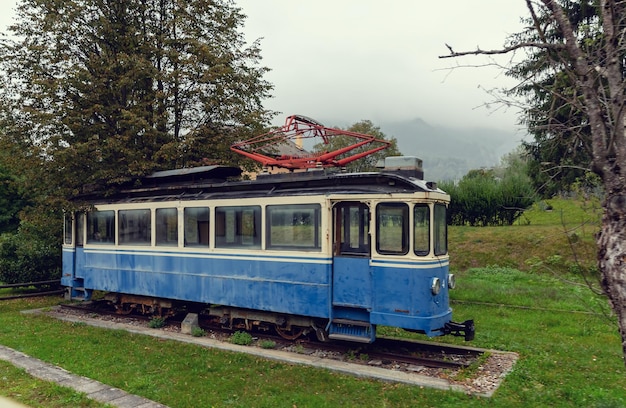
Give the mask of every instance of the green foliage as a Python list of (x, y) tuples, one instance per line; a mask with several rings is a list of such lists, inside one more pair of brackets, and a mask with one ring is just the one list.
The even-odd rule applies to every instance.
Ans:
[[(376, 170), (376, 163), (381, 159), (391, 156), (398, 156), (402, 155), (398, 149), (397, 145), (397, 141), (395, 137), (388, 138), (382, 131), (369, 120), (363, 120), (352, 125), (345, 130), (352, 132), (374, 136), (377, 139), (390, 141), (391, 145), (387, 148), (347, 164), (346, 169), (351, 172), (363, 172)], [(348, 136), (338, 136), (329, 138), (329, 144), (318, 143), (312, 149), (317, 152), (334, 151), (349, 146), (357, 142), (358, 140)], [(374, 144), (357, 148), (337, 157), (342, 158), (350, 156), (378, 147), (379, 145)]]
[(14, 233), (7, 233), (0, 235), (0, 282), (11, 284), (47, 280), (60, 278), (61, 272), (60, 234), (56, 235), (45, 229), (22, 221), (20, 229)]
[(202, 328), (198, 327), (193, 327), (191, 331), (191, 335), (194, 337), (202, 337), (207, 333)]
[(19, 225), (19, 211), (26, 205), (26, 201), (18, 191), (18, 184), (16, 178), (5, 166), (0, 163), (0, 233), (11, 232), (16, 232)]
[[(539, 47), (535, 49), (528, 49), (529, 56), (509, 69), (507, 74), (521, 81), (520, 85), (513, 88), (509, 94), (527, 101), (522, 120), (535, 140), (522, 143), (529, 157), (530, 173), (534, 187), (542, 196), (548, 198), (568, 190), (575, 180), (581, 178), (590, 169), (592, 156), (591, 129), (587, 113), (581, 108), (576, 81), (567, 71), (567, 64), (563, 64), (563, 55), (556, 54), (551, 47)], [(578, 2), (560, 2), (583, 48), (590, 51), (602, 43), (602, 34), (593, 29), (598, 18), (598, 10), (592, 2), (580, 1)], [(538, 13), (537, 17), (547, 29), (540, 34), (536, 32), (537, 24), (529, 18), (526, 30), (511, 37), (512, 43), (546, 41), (553, 44), (563, 41), (563, 32), (547, 22), (551, 17), (549, 13)], [(607, 51), (601, 51), (595, 55), (601, 55)]]
[(260, 342), (260, 347), (264, 349), (274, 349), (276, 346), (276, 342), (271, 340), (264, 340)]
[(451, 202), (448, 214), (449, 224), (454, 225), (487, 226), (502, 225), (510, 225), (534, 202), (535, 194), (529, 178), (525, 173), (525, 165), (514, 155), (507, 157), (506, 167), (486, 170), (472, 170), (457, 184), (450, 182), (443, 182), (438, 186), (451, 195)]
[(258, 41), (248, 46), (240, 29), (245, 17), (229, 0), (192, 0), (183, 4), (175, 0), (157, 2), (76, 0), (60, 2), (34, 0), (20, 3), (16, 22), (0, 50), (0, 80), (5, 138), (24, 152), (24, 158), (38, 158), (41, 162), (33, 163), (43, 177), (49, 177), (56, 195), (73, 196), (86, 186), (113, 186), (157, 169), (182, 167), (203, 163), (228, 163), (240, 159), (227, 149), (234, 139), (259, 130), (271, 117), (272, 113), (262, 108), (262, 100), (268, 97), (273, 86), (262, 79), (267, 69), (258, 65), (261, 57)]
[[(183, 3), (173, 0), (159, 2), (75, 0), (61, 2), (33, 0), (20, 2), (10, 35), (0, 41), (0, 231), (14, 233), (2, 238), (1, 280), (9, 281), (58, 276), (60, 261), (60, 220), (59, 216), (45, 217), (53, 209), (68, 208), (67, 199), (97, 187), (109, 190), (133, 178), (160, 169), (211, 163), (231, 163), (241, 159), (229, 151), (229, 145), (237, 138), (260, 131), (274, 114), (262, 108), (262, 100), (269, 96), (272, 86), (262, 78), (268, 69), (259, 66), (260, 52), (258, 41), (247, 46), (240, 29), (245, 17), (229, 0), (194, 0)], [(24, 213), (19, 232), (15, 233), (20, 210)]]
[(148, 326), (151, 328), (161, 328), (165, 326), (166, 320), (165, 318), (161, 317), (157, 317), (155, 316), (149, 321)]
[(246, 332), (242, 331), (237, 331), (231, 335), (230, 340), (231, 343), (239, 345), (249, 345), (251, 344), (253, 340), (252, 335)]
[(20, 224), (17, 230), (0, 235), (0, 281), (7, 283), (18, 283), (56, 279), (60, 278), (61, 270), (61, 241), (62, 217), (54, 206), (36, 205), (32, 207), (22, 208)]

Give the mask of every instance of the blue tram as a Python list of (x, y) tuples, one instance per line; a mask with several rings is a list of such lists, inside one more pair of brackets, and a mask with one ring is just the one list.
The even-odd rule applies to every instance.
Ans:
[(434, 336), (447, 334), (462, 335), (469, 341), (474, 335), (473, 321), (453, 323), (448, 291), (455, 286), (454, 276), (449, 273), (446, 215), (449, 196), (434, 185), (422, 180), (421, 161), (415, 158), (387, 158), (387, 166), (380, 172), (357, 173), (331, 172), (324, 170), (274, 175), (259, 175), (256, 180), (232, 180), (241, 170), (229, 167), (213, 166), (158, 172), (112, 195), (92, 194), (83, 198), (89, 210), (65, 214), (62, 284), (67, 287), (67, 298), (89, 300), (94, 291), (105, 291), (122, 314), (137, 309), (161, 315), (184, 301), (202, 307), (203, 312), (226, 325), (242, 324), (246, 327), (274, 328), (287, 339), (314, 332), (320, 340), (334, 339), (363, 342), (374, 342), (378, 325), (393, 326)]

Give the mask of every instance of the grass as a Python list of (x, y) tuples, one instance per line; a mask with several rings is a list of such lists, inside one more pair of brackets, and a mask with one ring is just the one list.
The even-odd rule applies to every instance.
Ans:
[(462, 271), (472, 268), (494, 265), (510, 267), (524, 271), (532, 271), (547, 272), (559, 274), (583, 271), (595, 271), (596, 249), (594, 235), (598, 230), (599, 226), (600, 213), (595, 203), (566, 200), (550, 200), (551, 211), (542, 210), (543, 205), (536, 205), (528, 211), (511, 227), (449, 227), (449, 248), (451, 267), (452, 271)]
[(0, 360), (0, 395), (16, 400), (33, 407), (63, 408), (70, 407), (105, 407), (105, 405), (88, 399), (87, 397), (68, 388), (62, 387), (55, 384), (39, 380), (32, 377), (23, 370), (16, 368), (12, 365)]
[[(455, 321), (475, 318), (477, 331), (473, 346), (518, 352), (520, 360), (492, 398), (482, 398), (456, 393), (357, 378), (314, 368), (290, 365), (242, 354), (231, 353), (116, 331), (62, 322), (43, 316), (22, 315), (19, 310), (50, 306), (60, 300), (49, 298), (0, 302), (0, 343), (83, 375), (173, 407), (402, 407), (425, 406), (450, 407), (626, 407), (626, 372), (614, 318), (606, 315), (606, 301), (592, 294), (582, 283), (580, 275), (567, 267), (568, 249), (547, 241), (546, 237), (557, 236), (562, 233), (558, 202), (550, 202), (555, 209), (550, 213), (527, 214), (531, 223), (491, 230), (500, 240), (484, 234), (489, 228), (451, 228), (451, 249), (457, 252), (451, 258), (458, 275), (458, 288), (451, 294)], [(0, 393), (33, 406), (99, 406), (73, 399), (81, 397), (59, 387), (35, 381), (21, 371), (0, 363), (1, 376)], [(551, 259), (556, 255), (563, 257), (556, 264), (562, 271), (536, 264)], [(416, 336), (396, 329), (380, 328), (381, 335)], [(484, 249), (485, 242), (490, 242), (491, 256), (486, 264), (478, 252)], [(524, 241), (523, 254), (515, 253), (506, 243)], [(526, 243), (534, 235), (530, 231), (541, 232), (543, 237), (533, 245)], [(593, 228), (587, 226), (579, 238), (585, 243)], [(466, 242), (464, 252), (456, 240), (462, 234)], [(472, 259), (478, 264), (463, 268), (458, 265)], [(50, 387), (42, 394), (29, 394), (41, 387)], [(446, 342), (463, 343), (461, 338), (445, 338)], [(524, 261), (532, 256), (538, 260), (533, 264)], [(594, 256), (583, 261), (593, 263)]]

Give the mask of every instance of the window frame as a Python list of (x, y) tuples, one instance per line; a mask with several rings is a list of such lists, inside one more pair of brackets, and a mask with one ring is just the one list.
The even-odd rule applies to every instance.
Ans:
[(447, 214), (447, 206), (442, 203), (434, 203), (433, 220), (433, 248), (435, 256), (442, 256), (448, 254), (448, 237)]
[[(410, 222), (409, 207), (408, 203), (395, 201), (393, 202), (381, 202), (376, 205), (376, 252), (381, 255), (396, 256), (403, 256), (408, 254), (410, 245), (409, 236), (410, 236), (409, 229)], [(382, 242), (381, 241), (383, 228), (389, 228), (387, 227), (383, 227), (382, 219), (384, 206), (390, 209), (402, 210), (401, 229), (401, 245), (399, 250), (393, 250), (384, 248), (381, 246)]]
[(75, 222), (74, 217), (74, 213), (64, 212), (64, 225), (63, 240), (63, 244), (67, 246), (72, 246), (74, 243), (74, 228)]
[[(87, 212), (87, 235), (86, 244), (101, 245), (115, 245), (116, 241), (116, 210), (95, 210)], [(102, 234), (96, 241), (95, 235), (100, 233), (100, 227), (104, 227), (106, 237), (102, 238)], [(97, 232), (95, 226), (94, 222), (97, 222)], [(105, 225), (99, 225), (102, 220)]]
[[(363, 257), (371, 257), (371, 251), (370, 227), (371, 217), (371, 209), (367, 203), (359, 201), (342, 201), (336, 203), (333, 207), (334, 233), (334, 249), (333, 251), (335, 256)], [(357, 224), (353, 223), (355, 216)], [(356, 227), (356, 234), (352, 233)], [(356, 242), (359, 246), (352, 246)], [(349, 213), (346, 218), (346, 211)]]
[[(178, 247), (179, 235), (178, 227), (179, 223), (178, 216), (178, 209), (175, 207), (164, 207), (155, 209), (155, 246)], [(172, 226), (169, 222), (174, 219), (174, 225)], [(161, 229), (165, 228), (165, 230)]]
[[(211, 241), (211, 234), (210, 230), (211, 226), (211, 209), (207, 206), (186, 206), (183, 210), (183, 246), (187, 248), (209, 248)], [(191, 229), (189, 229), (192, 217), (195, 217), (195, 234), (196, 238), (193, 243), (191, 239), (193, 233)], [(205, 210), (205, 214), (191, 214), (191, 212), (196, 212), (199, 210)], [(206, 215), (206, 220), (200, 218), (202, 215)], [(206, 223), (206, 225), (200, 226), (200, 223)], [(206, 238), (205, 243), (202, 238)]]
[[(130, 208), (128, 209), (122, 209), (118, 210), (118, 229), (117, 233), (118, 241), (118, 245), (129, 246), (152, 246), (152, 211), (148, 208)], [(127, 231), (130, 229), (134, 229), (134, 231)], [(136, 221), (137, 225), (134, 225)]]
[(225, 205), (215, 206), (215, 221), (214, 238), (215, 248), (230, 249), (230, 248), (253, 249), (261, 249), (261, 237), (263, 232), (262, 225), (262, 209), (260, 205), (243, 205), (237, 206)]
[[(426, 256), (430, 254), (432, 240), (431, 237), (431, 224), (432, 226), (431, 217), (431, 206), (427, 203), (416, 203), (413, 207), (413, 253), (418, 256)], [(426, 230), (426, 247), (419, 251), (417, 245), (418, 243), (418, 235), (417, 230), (418, 226), (417, 224), (418, 220), (417, 213), (418, 209), (425, 209), (427, 214), (422, 218), (425, 222)], [(419, 234), (420, 236), (424, 236), (424, 234)]]
[[(266, 249), (271, 250), (302, 251), (321, 251), (321, 205), (318, 203), (306, 203), (302, 204), (270, 204), (265, 207), (266, 220), (265, 224), (266, 242)], [(307, 242), (302, 240), (297, 240), (298, 236), (295, 232), (297, 226), (293, 224), (295, 217), (299, 214), (305, 213), (306, 211), (310, 211), (311, 223), (306, 225), (312, 228), (312, 239), (307, 246)], [(273, 243), (272, 235), (275, 227), (284, 227), (282, 228), (294, 227), (292, 233), (292, 239), (287, 243), (283, 242), (276, 244)], [(278, 221), (278, 214), (273, 213), (281, 211), (288, 217), (291, 216), (292, 224), (285, 223), (274, 225), (274, 220)]]

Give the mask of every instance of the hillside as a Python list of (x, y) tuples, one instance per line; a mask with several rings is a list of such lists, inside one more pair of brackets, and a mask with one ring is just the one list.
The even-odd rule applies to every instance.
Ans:
[(410, 156), (417, 156), (423, 160), (426, 179), (436, 181), (459, 179), (472, 169), (495, 166), (500, 162), (501, 157), (512, 151), (520, 144), (522, 137), (513, 130), (509, 132), (487, 127), (479, 128), (464, 128), (433, 126), (419, 118), (408, 121), (385, 122), (378, 124), (383, 132), (389, 137), (396, 137), (399, 149), (404, 154)]
[(584, 201), (553, 199), (548, 202), (554, 209), (546, 211), (544, 206), (536, 204), (530, 209), (512, 226), (483, 227), (449, 226), (449, 248), (451, 269), (457, 272), (462, 272), (471, 268), (481, 268), (491, 266), (509, 267), (523, 271), (554, 274), (558, 275), (572, 273), (590, 272), (594, 274), (596, 270), (596, 254), (595, 233), (599, 230), (601, 213), (598, 201)]

